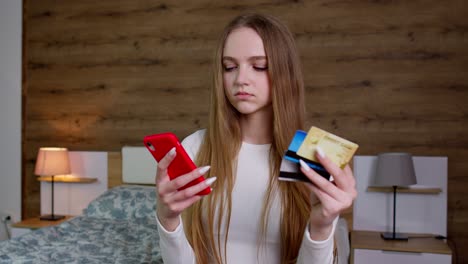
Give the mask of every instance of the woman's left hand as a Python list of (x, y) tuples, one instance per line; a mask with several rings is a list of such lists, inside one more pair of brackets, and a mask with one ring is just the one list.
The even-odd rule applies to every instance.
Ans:
[(312, 183), (307, 183), (308, 186), (319, 201), (312, 205), (309, 230), (310, 234), (312, 240), (320, 241), (328, 238), (333, 227), (333, 222), (343, 211), (352, 206), (353, 201), (357, 196), (357, 192), (355, 186), (355, 179), (351, 169), (348, 164), (343, 170), (330, 160), (319, 147), (316, 156), (319, 161), (331, 175), (333, 175), (334, 181), (331, 182), (321, 176), (313, 170), (304, 162), (300, 159), (301, 171), (310, 179)]

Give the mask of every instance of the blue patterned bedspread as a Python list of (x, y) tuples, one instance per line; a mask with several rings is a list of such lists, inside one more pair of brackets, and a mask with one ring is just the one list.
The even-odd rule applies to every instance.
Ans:
[[(159, 250), (159, 238), (154, 214), (154, 191), (140, 190), (133, 187), (129, 189), (119, 189), (110, 191), (91, 203), (84, 215), (76, 217), (56, 226), (36, 230), (10, 240), (0, 242), (0, 263), (32, 263), (126, 263), (163, 263)], [(149, 211), (143, 217), (136, 212)], [(107, 217), (110, 215), (117, 215), (121, 217)], [(121, 210), (123, 205), (126, 210)], [(149, 206), (150, 210), (144, 209)]]
[(54, 227), (40, 229), (11, 240), (0, 243), (0, 263), (99, 263), (162, 263), (159, 251), (159, 238), (157, 234), (157, 228), (155, 223), (134, 223), (129, 221), (102, 219), (80, 216)]

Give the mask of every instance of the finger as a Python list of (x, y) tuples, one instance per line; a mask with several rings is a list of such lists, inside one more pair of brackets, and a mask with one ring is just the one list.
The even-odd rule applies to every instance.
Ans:
[(346, 182), (343, 178), (344, 171), (339, 167), (330, 159), (326, 156), (325, 152), (318, 146), (317, 147), (316, 156), (319, 160), (319, 161), (330, 174), (333, 175), (333, 178), (336, 183), (338, 187), (342, 188), (346, 186)]
[(191, 198), (184, 200), (171, 206), (174, 211), (180, 213), (182, 213), (185, 209), (189, 207), (196, 202), (200, 200), (203, 196), (192, 196)]
[(336, 202), (336, 200), (325, 192), (316, 186), (310, 183), (306, 183), (307, 186), (311, 191), (315, 197), (318, 201), (318, 203), (316, 202), (315, 204), (319, 204), (319, 203), (325, 206), (331, 202)]
[(182, 187), (201, 176), (205, 174), (210, 168), (210, 166), (206, 166), (199, 168), (192, 171), (191, 172), (178, 177), (165, 184), (161, 186), (159, 191), (163, 193), (168, 193), (175, 192)]
[(156, 183), (157, 185), (163, 182), (166, 182), (170, 180), (168, 175), (167, 173), (167, 169), (170, 164), (174, 159), (176, 155), (176, 151), (174, 146), (158, 163), (157, 168), (156, 179)]
[(312, 184), (308, 183), (306, 183), (309, 188), (316, 197), (320, 202), (321, 203), (323, 208), (329, 212), (338, 212), (350, 207), (351, 206), (354, 199), (353, 195), (344, 192), (340, 192), (342, 193), (336, 197), (334, 197), (330, 195), (325, 191)]
[(309, 167), (304, 161), (300, 159), (299, 161), (301, 168), (301, 170), (307, 178), (309, 178), (314, 185), (328, 194), (333, 197), (338, 197), (342, 191), (334, 184), (330, 182), (326, 179), (321, 176)]
[(346, 165), (344, 169), (344, 172), (347, 178), (348, 178), (348, 182), (347, 187), (348, 185), (349, 189), (355, 189), (356, 183), (356, 181), (352, 171), (349, 165)]
[(165, 156), (160, 160), (158, 164), (158, 168), (162, 170), (166, 170), (172, 161), (175, 158), (176, 154), (176, 150), (174, 146), (173, 148), (171, 148)]
[(320, 202), (314, 205), (318, 209), (312, 209), (311, 214), (320, 215), (321, 220), (315, 218), (315, 221), (323, 222), (324, 221), (328, 222), (328, 221), (336, 218), (340, 213), (343, 209), (343, 203), (340, 201), (333, 198), (323, 191), (309, 183), (306, 183)]
[(194, 196), (199, 196), (198, 193), (206, 189), (207, 188), (211, 188), (210, 186), (216, 181), (217, 177), (211, 177), (206, 180), (190, 187), (183, 190), (179, 191), (172, 196), (171, 199), (175, 202), (180, 202), (185, 200), (190, 199)]

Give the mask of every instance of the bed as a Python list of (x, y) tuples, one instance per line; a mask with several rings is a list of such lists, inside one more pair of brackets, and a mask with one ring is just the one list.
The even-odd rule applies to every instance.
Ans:
[[(156, 200), (154, 184), (155, 167), (152, 159), (143, 147), (124, 147), (121, 152), (108, 152), (108, 183), (109, 189), (88, 204), (81, 215), (75, 217), (59, 225), (40, 229), (6, 241), (0, 241), (0, 264), (7, 263), (163, 263), (160, 252), (159, 241), (155, 219), (155, 208)], [(349, 247), (347, 220), (340, 219), (335, 235), (337, 257), (334, 262), (340, 264), (348, 263)]]
[(57, 226), (39, 229), (7, 241), (0, 242), (0, 263), (145, 263), (163, 263), (159, 249), (159, 238), (154, 217), (155, 196), (154, 187), (138, 186), (119, 186), (110, 189), (89, 204), (82, 215), (73, 218)]

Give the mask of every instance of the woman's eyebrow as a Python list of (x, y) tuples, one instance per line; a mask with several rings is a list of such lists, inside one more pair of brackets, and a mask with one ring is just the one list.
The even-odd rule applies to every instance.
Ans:
[[(248, 60), (251, 61), (265, 60), (267, 59), (266, 56), (251, 56), (253, 57), (249, 57)], [(230, 61), (237, 62), (237, 59), (234, 58), (229, 56), (223, 56), (223, 61)]]
[(224, 62), (225, 61), (229, 61), (236, 62), (237, 60), (235, 58), (227, 56), (223, 56), (222, 61)]
[(267, 59), (266, 56), (254, 56), (249, 58), (250, 61), (265, 60)]

